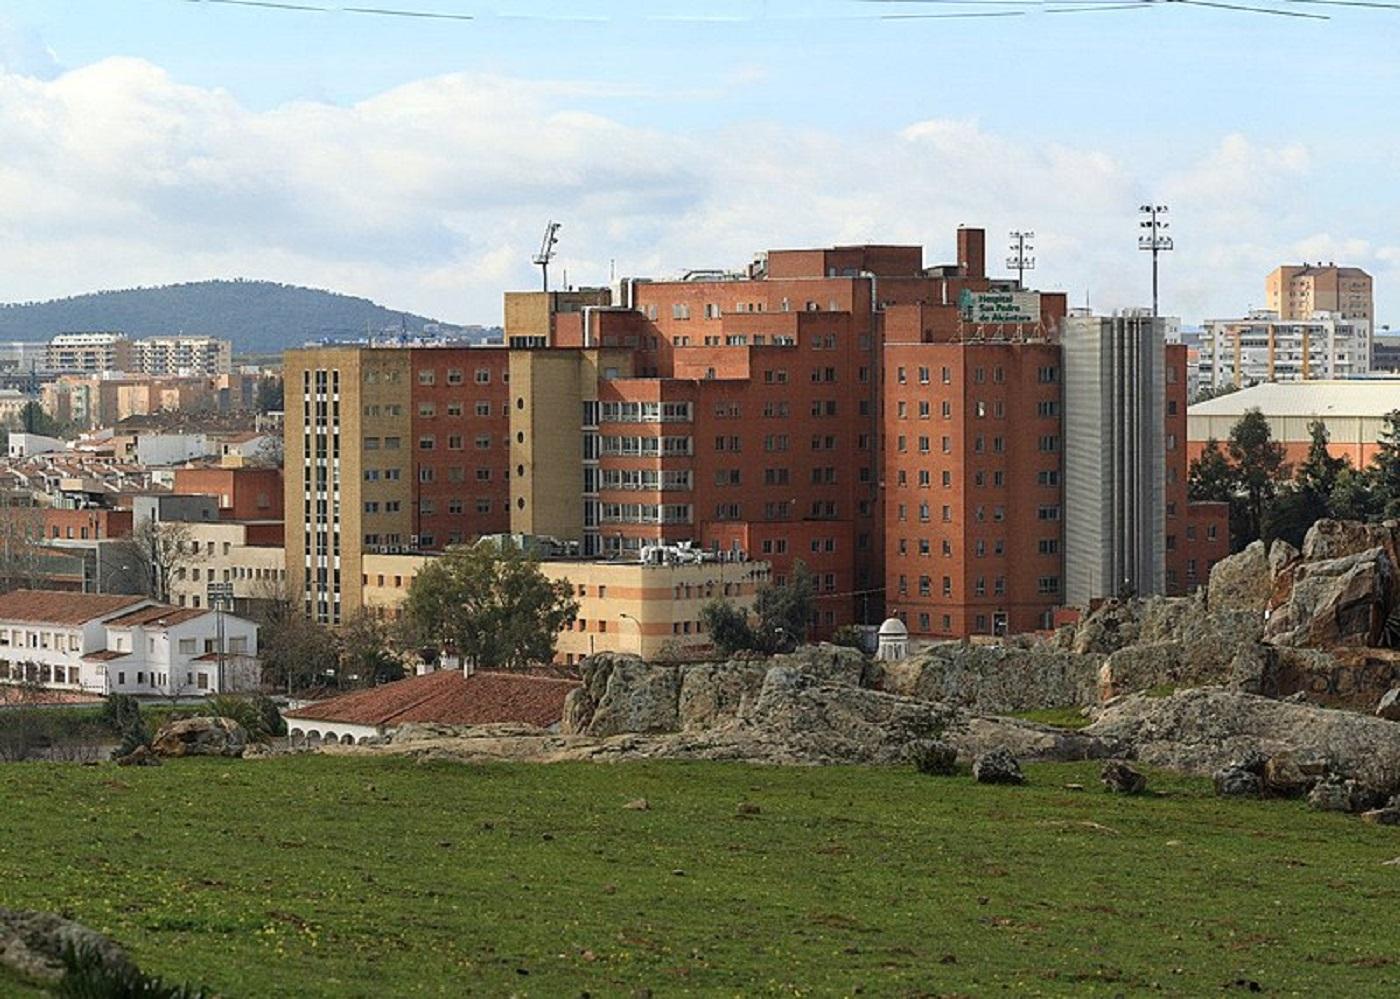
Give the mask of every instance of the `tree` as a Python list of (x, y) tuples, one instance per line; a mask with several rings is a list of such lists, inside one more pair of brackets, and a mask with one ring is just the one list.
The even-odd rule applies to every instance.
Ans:
[(789, 576), (783, 584), (766, 584), (757, 591), (754, 607), (758, 619), (757, 646), (768, 651), (790, 651), (805, 640), (808, 624), (814, 612), (816, 589), (816, 579), (801, 560), (795, 560)]
[(1231, 429), (1227, 448), (1245, 500), (1239, 543), (1246, 544), (1263, 536), (1265, 507), (1276, 494), (1279, 482), (1288, 476), (1289, 469), (1285, 461), (1285, 447), (1273, 440), (1269, 424), (1259, 408), (1250, 408)]
[(1307, 455), (1296, 471), (1296, 481), (1300, 489), (1318, 499), (1323, 511), (1319, 516), (1325, 516), (1327, 498), (1331, 496), (1340, 473), (1351, 465), (1349, 459), (1344, 456), (1339, 458), (1331, 455), (1329, 447), (1330, 436), (1324, 421), (1315, 419), (1308, 426), (1310, 440)]
[(1217, 385), (1204, 385), (1200, 387), (1192, 400), (1192, 404), (1231, 394), (1240, 390), (1240, 387), (1232, 382), (1225, 382)]
[(343, 681), (353, 685), (371, 686), (403, 679), (405, 672), (402, 663), (391, 651), (391, 638), (388, 627), (379, 619), (361, 610), (341, 626), (339, 675)]
[(1372, 461), (1373, 475), (1372, 484), (1377, 511), (1386, 517), (1400, 516), (1400, 410), (1394, 410), (1386, 415), (1383, 429), (1379, 438), (1377, 452)]
[(274, 375), (261, 377), (256, 385), (254, 406), (258, 413), (279, 412), (284, 409), (284, 381), (282, 377)]
[(1238, 492), (1239, 486), (1238, 477), (1218, 439), (1212, 437), (1207, 442), (1200, 455), (1190, 461), (1188, 473), (1188, 497), (1194, 501), (1233, 502)]
[(1329, 435), (1324, 421), (1314, 419), (1309, 425), (1310, 444), (1306, 458), (1297, 468), (1291, 487), (1280, 491), (1268, 506), (1264, 518), (1262, 533), (1268, 539), (1280, 538), (1300, 547), (1307, 532), (1316, 521), (1330, 515), (1332, 497), (1340, 474), (1349, 467), (1349, 459), (1333, 457), (1329, 449)]
[(29, 401), (21, 408), (18, 418), (19, 429), (25, 433), (34, 434), (58, 438), (63, 436), (63, 426), (45, 412), (39, 402)]
[(482, 541), (470, 546), (454, 546), (424, 567), (411, 584), (405, 608), (407, 618), (421, 637), (435, 647), (451, 651), (481, 667), (519, 668), (552, 660), (558, 631), (576, 619), (578, 608), (570, 581), (547, 579), (536, 561), (514, 545)]
[(739, 651), (754, 649), (757, 645), (757, 637), (749, 623), (747, 615), (728, 600), (717, 597), (705, 603), (701, 611), (701, 620), (717, 651), (725, 656)]
[(39, 546), (42, 542), (43, 524), (41, 511), (34, 507), (0, 505), (0, 592), (18, 588), (34, 588), (42, 584), (43, 553)]
[(1328, 508), (1331, 515), (1340, 519), (1365, 521), (1377, 517), (1381, 508), (1375, 489), (1375, 475), (1372, 470), (1346, 467), (1338, 475), (1328, 501)]
[(164, 603), (171, 602), (172, 583), (178, 571), (195, 561), (194, 545), (187, 524), (175, 521), (160, 521), (153, 517), (146, 517), (136, 523), (131, 534), (117, 545), (118, 560), (133, 563), (144, 594)]
[(259, 655), (263, 685), (270, 689), (294, 691), (322, 685), (337, 680), (339, 667), (339, 643), (334, 632), (322, 625), (309, 619), (293, 604), (260, 603), (256, 615), (259, 625)]

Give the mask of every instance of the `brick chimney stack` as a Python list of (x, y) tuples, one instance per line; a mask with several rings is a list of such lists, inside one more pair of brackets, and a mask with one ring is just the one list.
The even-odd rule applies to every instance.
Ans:
[(985, 242), (985, 230), (980, 228), (959, 227), (957, 233), (958, 264), (963, 277), (982, 278), (986, 277)]

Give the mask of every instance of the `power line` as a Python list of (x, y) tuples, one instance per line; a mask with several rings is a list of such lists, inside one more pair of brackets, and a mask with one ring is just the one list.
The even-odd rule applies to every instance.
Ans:
[[(1327, 14), (1291, 9), (1299, 6), (1360, 8), (1379, 10), (1400, 10), (1400, 3), (1381, 0), (1167, 0), (853, 0), (862, 5), (881, 5), (885, 12), (865, 14), (708, 14), (701, 12), (670, 14), (641, 14), (633, 20), (685, 23), (746, 23), (797, 20), (867, 20), (892, 21), (977, 18), (1020, 17), (1029, 13), (1068, 14), (1152, 9), (1170, 5), (1190, 6), (1310, 20), (1330, 20)], [(179, 0), (184, 3), (229, 6), (284, 13), (339, 14), (425, 20), (476, 22), (483, 20), (483, 15), (398, 7), (302, 2), (295, 0)], [(497, 20), (582, 21), (598, 23), (614, 23), (624, 18), (604, 14), (501, 12), (486, 17)], [(928, 11), (931, 6), (952, 9)]]

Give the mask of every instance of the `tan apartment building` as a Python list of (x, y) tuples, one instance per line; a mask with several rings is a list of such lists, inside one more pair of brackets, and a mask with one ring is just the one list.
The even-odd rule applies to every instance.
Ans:
[(1373, 282), (1371, 276), (1361, 268), (1319, 264), (1315, 265), (1281, 265), (1266, 277), (1267, 308), (1284, 321), (1308, 320), (1317, 312), (1335, 313), (1340, 319), (1363, 320), (1370, 328), (1374, 326)]
[[(573, 585), (580, 610), (574, 623), (557, 637), (556, 662), (570, 665), (595, 652), (622, 652), (648, 657), (664, 651), (707, 651), (713, 646), (701, 620), (701, 610), (710, 599), (721, 597), (746, 610), (751, 609), (758, 588), (771, 577), (769, 563), (712, 561), (664, 564), (582, 560), (543, 560), (539, 567), (549, 579), (565, 579)], [(370, 613), (390, 619), (399, 616), (414, 577), (433, 556), (415, 555), (364, 555), (362, 562), (362, 606)]]
[(205, 608), (209, 606), (209, 583), (232, 585), (233, 611), (242, 614), (250, 613), (258, 604), (288, 599), (286, 550), (280, 543), (283, 525), (280, 521), (244, 522), (236, 521), (192, 522), (180, 524), (187, 532), (192, 552), (172, 573), (170, 603), (183, 607)]

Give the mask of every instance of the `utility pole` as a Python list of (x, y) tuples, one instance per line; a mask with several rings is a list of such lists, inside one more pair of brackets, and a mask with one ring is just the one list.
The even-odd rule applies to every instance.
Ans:
[(1035, 233), (1031, 231), (1012, 230), (1009, 234), (1011, 241), (1010, 246), (1011, 254), (1007, 259), (1007, 267), (1017, 272), (1019, 287), (1024, 291), (1024, 272), (1035, 268), (1034, 246), (1031, 241), (1035, 238)]
[(1156, 204), (1142, 204), (1139, 210), (1142, 215), (1140, 225), (1139, 250), (1151, 252), (1152, 270), (1152, 315), (1155, 319), (1159, 314), (1159, 253), (1174, 249), (1172, 238), (1164, 233), (1170, 225), (1163, 217), (1168, 213), (1168, 206)]

